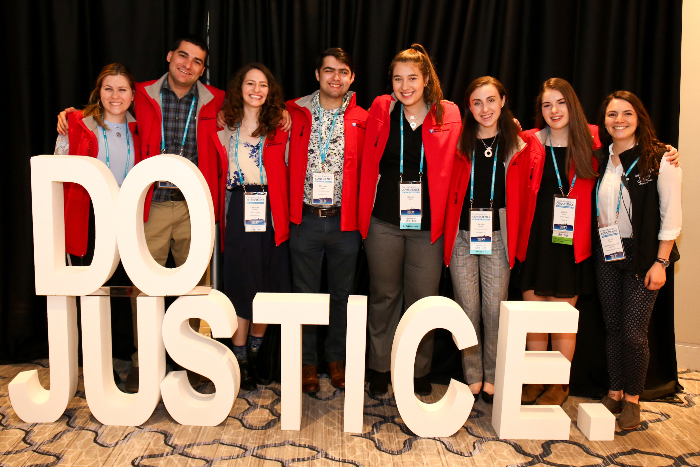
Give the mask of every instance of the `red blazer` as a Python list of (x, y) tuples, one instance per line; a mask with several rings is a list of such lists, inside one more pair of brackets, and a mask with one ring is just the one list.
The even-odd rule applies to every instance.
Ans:
[[(466, 194), (470, 184), (471, 170), (471, 163), (458, 151), (455, 159), (449, 191), (445, 220), (444, 257), (445, 264), (449, 266), (458, 231), (463, 206)], [(506, 181), (506, 197), (507, 235), (503, 236), (504, 241), (507, 241), (508, 252), (515, 249), (517, 242), (517, 214), (519, 205), (518, 192), (510, 190)], [(510, 176), (514, 166), (517, 167), (520, 162), (519, 159), (527, 145), (520, 139), (517, 152), (506, 159), (506, 177)], [(511, 222), (511, 211), (515, 212), (515, 220)], [(501, 220), (501, 234), (503, 235), (503, 220)]]
[[(522, 133), (521, 137), (526, 141), (527, 147), (521, 158), (522, 162), (517, 165), (517, 170), (511, 170), (507, 177), (507, 190), (518, 193), (519, 201), (517, 217), (517, 231), (512, 234), (510, 225), (508, 229), (509, 236), (517, 237), (516, 248), (509, 248), (509, 260), (512, 269), (516, 258), (521, 262), (525, 260), (526, 256), (531, 227), (535, 211), (537, 196), (540, 186), (544, 165), (545, 157), (552, 157), (545, 153), (545, 149), (536, 134), (540, 129), (533, 129)], [(575, 260), (577, 264), (591, 256), (591, 216), (592, 200), (591, 195), (596, 183), (596, 179), (585, 179), (577, 178), (574, 188), (570, 194), (570, 198), (576, 198), (576, 222), (573, 243)], [(601, 145), (598, 134), (598, 127), (594, 125), (589, 125), (593, 138), (592, 150), (598, 149)], [(591, 151), (592, 166), (594, 170), (598, 171), (598, 162)], [(575, 167), (571, 164), (569, 176), (569, 184), (574, 179)], [(511, 224), (511, 218), (509, 214), (507, 223)], [(510, 246), (514, 238), (509, 238)]]
[[(224, 171), (214, 143), (214, 138), (218, 130), (216, 121), (216, 117), (224, 102), (225, 92), (197, 81), (199, 97), (197, 101), (196, 117), (197, 121), (196, 129), (197, 133), (198, 166), (209, 186), (216, 215), (218, 216), (218, 212), (221, 179), (227, 175)], [(141, 152), (144, 159), (160, 154), (162, 116), (159, 93), (163, 80), (167, 78), (167, 74), (156, 81), (150, 81), (137, 84), (135, 99), (136, 116), (141, 137)], [(147, 195), (144, 210), (144, 221), (148, 219), (153, 190), (152, 186)]]
[[(68, 253), (82, 257), (87, 253), (89, 212), (90, 198), (87, 192), (81, 185), (72, 183), (64, 183), (65, 248)], [(87, 123), (96, 125), (94, 119), (90, 117), (83, 119), (82, 111), (74, 111), (67, 115), (68, 122), (69, 154), (97, 158), (99, 148), (97, 136), (93, 130), (88, 127)], [(137, 130), (136, 122), (127, 114), (129, 130), (134, 142), (133, 154), (135, 164), (141, 160), (139, 136)]]
[[(263, 146), (263, 163), (268, 183), (268, 193), (275, 233), (275, 241), (278, 246), (289, 238), (289, 226), (288, 171), (285, 162), (285, 151), (288, 137), (288, 133), (280, 129), (276, 129), (266, 136)], [(225, 237), (225, 204), (226, 198), (225, 194), (228, 171), (228, 157), (227, 150), (231, 131), (227, 128), (213, 135), (215, 146), (219, 154), (225, 176), (221, 184), (219, 196), (219, 205), (214, 207), (218, 212), (221, 235), (221, 248), (223, 252)]]
[[(461, 120), (458, 106), (448, 101), (442, 101), (445, 109), (444, 124), (439, 127), (436, 121), (434, 104), (422, 125), (422, 135), (427, 166), (430, 175), (428, 180), (430, 196), (431, 220), (431, 243), (437, 241), (443, 233), (448, 192), (457, 145), (461, 129)], [(367, 122), (367, 133), (364, 146), (359, 201), (359, 226), (362, 237), (366, 239), (374, 205), (379, 174), (379, 165), (390, 133), (390, 111), (397, 99), (390, 95), (383, 95), (376, 98), (372, 104)]]
[[(344, 131), (345, 147), (343, 167), (343, 178), (341, 212), (341, 231), (352, 231), (358, 229), (357, 218), (357, 206), (359, 183), (359, 174), (362, 158), (362, 150), (365, 139), (365, 129), (368, 112), (356, 105), (356, 94), (353, 93), (344, 114)], [(312, 95), (287, 102), (287, 109), (293, 121), (292, 133), (289, 142), (289, 183), (290, 221), (299, 225), (302, 221), (302, 214), (305, 180), (308, 164), (308, 149), (310, 138), (312, 117), (310, 112)]]

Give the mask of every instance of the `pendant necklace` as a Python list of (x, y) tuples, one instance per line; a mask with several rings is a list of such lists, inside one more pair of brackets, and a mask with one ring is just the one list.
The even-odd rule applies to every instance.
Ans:
[(487, 146), (483, 139), (480, 139), (485, 148), (484, 155), (485, 157), (489, 158), (493, 156), (493, 152), (492, 149), (497, 139), (498, 134), (497, 134), (490, 146)]

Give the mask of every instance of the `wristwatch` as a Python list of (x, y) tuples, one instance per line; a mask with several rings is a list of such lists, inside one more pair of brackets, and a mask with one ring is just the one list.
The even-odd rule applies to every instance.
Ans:
[(664, 268), (666, 268), (670, 265), (670, 261), (667, 259), (660, 258), (656, 258), (656, 262), (657, 262), (663, 265)]

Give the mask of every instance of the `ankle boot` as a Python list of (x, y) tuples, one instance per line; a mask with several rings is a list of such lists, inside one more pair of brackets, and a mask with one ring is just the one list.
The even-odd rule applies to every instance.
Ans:
[(535, 403), (540, 396), (545, 390), (545, 386), (541, 384), (526, 384), (523, 388), (521, 398), (521, 404), (526, 405), (531, 405)]
[(547, 389), (542, 394), (536, 401), (536, 405), (556, 405), (560, 406), (568, 399), (569, 391), (569, 385), (554, 384), (552, 385), (548, 385)]

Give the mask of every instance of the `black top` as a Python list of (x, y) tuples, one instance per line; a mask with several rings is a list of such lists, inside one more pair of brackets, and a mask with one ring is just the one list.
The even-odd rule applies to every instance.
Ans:
[[(490, 208), (491, 184), (494, 159), (497, 155), (495, 141), (498, 135), (494, 137), (477, 141), (477, 145), (472, 162), (474, 166), (474, 208)], [(505, 191), (505, 163), (498, 161), (496, 165), (496, 172), (494, 184), (494, 193), (492, 227), (492, 231), (500, 231), (499, 209), (506, 206)], [(470, 219), (470, 181), (467, 187), (458, 229), (468, 231)], [(485, 155), (485, 148), (483, 143), (492, 148), (492, 156), (488, 158)], [(505, 159), (503, 152), (506, 148), (499, 148), (500, 159)]]
[[(396, 104), (390, 116), (390, 130), (388, 140), (379, 164), (379, 171), (380, 177), (378, 182), (375, 203), (372, 215), (383, 221), (399, 227), (400, 222), (399, 207), (400, 153), (401, 135), (399, 118), (404, 118), (404, 165), (403, 182), (418, 181), (420, 165), (422, 138), (422, 125), (412, 130), (408, 121), (400, 110), (400, 105)], [(422, 188), (422, 217), (421, 230), (426, 231), (431, 229), (431, 217), (428, 182), (428, 164), (424, 157), (423, 165)]]

